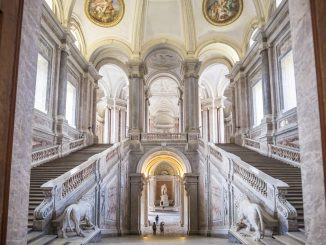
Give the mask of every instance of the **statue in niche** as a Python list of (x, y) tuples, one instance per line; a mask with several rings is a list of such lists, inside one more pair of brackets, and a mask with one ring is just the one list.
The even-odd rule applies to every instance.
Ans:
[(164, 207), (168, 207), (169, 206), (169, 202), (167, 192), (167, 188), (166, 184), (163, 184), (161, 187), (161, 197), (160, 206), (164, 208)]
[(166, 184), (163, 184), (161, 187), (161, 195), (163, 196), (167, 195), (167, 189)]

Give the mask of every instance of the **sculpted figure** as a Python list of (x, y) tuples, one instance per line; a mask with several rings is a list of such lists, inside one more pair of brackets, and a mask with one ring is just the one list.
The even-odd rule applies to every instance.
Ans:
[(81, 223), (81, 221), (85, 221), (87, 228), (94, 229), (95, 229), (95, 227), (92, 223), (90, 219), (91, 219), (91, 205), (87, 202), (83, 200), (79, 200), (77, 204), (72, 204), (67, 207), (64, 212), (57, 220), (58, 221), (62, 221), (62, 227), (61, 229), (63, 238), (67, 238), (66, 231), (68, 227), (69, 227), (71, 231), (75, 230), (77, 234), (77, 236), (80, 236), (85, 237), (85, 235), (80, 227)]
[(247, 197), (246, 197), (239, 203), (238, 214), (238, 218), (239, 222), (237, 224), (237, 231), (245, 227), (248, 232), (252, 229), (256, 230), (255, 231), (254, 240), (256, 241), (260, 241), (264, 236), (264, 227), (263, 220), (261, 212), (261, 207), (255, 203), (251, 203)]
[(162, 197), (163, 195), (167, 195), (167, 188), (165, 184), (164, 183), (161, 187), (161, 193)]

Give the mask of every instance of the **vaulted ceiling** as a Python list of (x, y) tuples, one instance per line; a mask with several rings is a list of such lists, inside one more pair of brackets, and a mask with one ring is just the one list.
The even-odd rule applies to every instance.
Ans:
[(73, 22), (80, 26), (85, 47), (85, 57), (90, 59), (94, 52), (104, 47), (114, 49), (119, 49), (127, 59), (144, 58), (153, 46), (161, 44), (168, 44), (174, 47), (185, 57), (193, 57), (198, 58), (206, 50), (212, 48), (221, 50), (221, 56), (230, 59), (232, 64), (236, 53), (237, 57), (242, 57), (246, 51), (253, 27), (262, 26), (269, 17), (274, 0), (243, 0), (243, 11), (239, 18), (231, 24), (223, 26), (215, 26), (211, 24), (205, 19), (202, 8), (203, 0), (124, 0), (125, 6), (125, 12), (123, 18), (117, 25), (108, 28), (99, 26), (90, 21), (85, 12), (85, 0), (53, 0), (56, 14), (63, 25), (68, 26)]

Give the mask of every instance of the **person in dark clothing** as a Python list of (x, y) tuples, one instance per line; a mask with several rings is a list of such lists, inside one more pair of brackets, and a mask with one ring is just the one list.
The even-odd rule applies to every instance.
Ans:
[(152, 226), (153, 232), (153, 234), (156, 235), (156, 228), (157, 230), (156, 224), (154, 221)]
[(164, 224), (166, 224), (162, 221), (161, 223), (160, 221), (160, 230), (161, 234), (165, 235), (164, 234)]
[(155, 220), (158, 225), (159, 217), (157, 214)]

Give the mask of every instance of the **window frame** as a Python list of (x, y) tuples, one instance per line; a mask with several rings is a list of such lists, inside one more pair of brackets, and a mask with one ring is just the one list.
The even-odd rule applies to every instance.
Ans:
[[(47, 71), (46, 91), (45, 106), (45, 111), (39, 109), (35, 107), (35, 100), (34, 103), (34, 110), (38, 110), (37, 111), (46, 115), (50, 115), (51, 114), (51, 110), (50, 106), (51, 102), (51, 98), (52, 80), (52, 50), (41, 38), (40, 42), (40, 46), (39, 50), (38, 55), (40, 55), (48, 62)], [(35, 88), (34, 97), (36, 94), (36, 82), (35, 84)], [(36, 69), (36, 75), (38, 70), (38, 65), (37, 65)]]
[[(75, 125), (72, 125), (68, 123), (69, 127), (73, 128), (73, 129), (77, 130), (79, 126), (79, 119), (80, 101), (80, 82), (78, 76), (75, 74), (74, 73), (70, 66), (68, 65), (67, 85), (68, 87), (68, 82), (69, 82), (74, 86), (76, 90), (75, 107)], [(67, 121), (67, 111), (65, 116)], [(66, 105), (67, 103), (67, 96), (66, 98)], [(67, 95), (67, 90), (66, 92), (66, 97)]]
[[(286, 114), (287, 112), (295, 110), (297, 107), (297, 96), (296, 99), (296, 106), (291, 108), (287, 109), (284, 108), (284, 93), (283, 78), (282, 59), (287, 56), (291, 51), (293, 56), (293, 50), (290, 48), (280, 55), (279, 54), (278, 61), (278, 92), (279, 102), (278, 104), (279, 110), (282, 114)], [(295, 82), (295, 76), (294, 78), (294, 84)], [(295, 85), (296, 87), (296, 84)]]
[[(263, 82), (261, 78), (260, 78), (251, 83), (250, 89), (251, 105), (252, 116), (251, 117), (251, 122), (252, 128), (255, 128), (260, 126), (263, 118), (264, 118), (264, 113), (263, 111), (263, 116), (258, 124), (255, 124), (255, 119), (256, 115), (254, 99), (254, 95), (253, 90), (255, 86), (259, 83), (261, 83), (261, 88), (262, 102), (264, 102), (263, 97)], [(264, 109), (264, 104), (263, 107)]]

